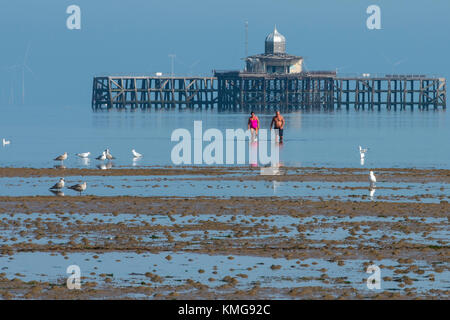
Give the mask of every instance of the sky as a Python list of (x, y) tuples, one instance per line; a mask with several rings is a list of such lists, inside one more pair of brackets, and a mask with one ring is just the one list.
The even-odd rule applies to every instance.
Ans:
[[(248, 54), (255, 54), (264, 52), (264, 39), (275, 27), (287, 38), (287, 53), (303, 56), (307, 70), (336, 70), (340, 73), (417, 74), (439, 75), (448, 78), (450, 74), (449, 49), (450, 13), (450, 0), (317, 0), (313, 1), (297, 0), (194, 0), (190, 1), (182, 0), (80, 0), (76, 1), (54, 0), (17, 0), (1, 2), (0, 7), (0, 106), (12, 103), (21, 105), (24, 79), (26, 105), (42, 105), (90, 107), (92, 79), (95, 75), (112, 74), (148, 74), (156, 72), (171, 73), (170, 54), (175, 54), (174, 69), (178, 75), (211, 75), (212, 69), (241, 69), (245, 53), (245, 21), (248, 21)], [(366, 27), (367, 7), (374, 4), (381, 8), (381, 30), (370, 30)], [(71, 5), (78, 5), (81, 10), (81, 30), (68, 30), (66, 8)], [(23, 66), (28, 47), (27, 58)]]

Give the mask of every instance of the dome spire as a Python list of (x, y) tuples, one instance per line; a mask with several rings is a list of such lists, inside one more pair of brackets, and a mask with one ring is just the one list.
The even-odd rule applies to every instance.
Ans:
[(283, 54), (287, 51), (285, 50), (286, 44), (286, 40), (284, 36), (277, 31), (276, 24), (274, 26), (274, 31), (267, 36), (265, 42), (265, 53), (268, 54)]

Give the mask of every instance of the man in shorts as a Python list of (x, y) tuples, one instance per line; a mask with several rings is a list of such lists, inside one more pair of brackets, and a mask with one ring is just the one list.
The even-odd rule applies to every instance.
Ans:
[(283, 141), (283, 131), (285, 124), (285, 120), (283, 116), (281, 116), (280, 112), (277, 110), (274, 117), (273, 118), (270, 127), (271, 130), (273, 125), (274, 127), (274, 129), (278, 129), (279, 141), (281, 144)]

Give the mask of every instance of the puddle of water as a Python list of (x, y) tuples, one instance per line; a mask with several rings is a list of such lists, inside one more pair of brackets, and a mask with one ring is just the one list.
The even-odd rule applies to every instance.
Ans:
[[(162, 283), (152, 282), (152, 286), (184, 284), (187, 280), (194, 280), (214, 288), (224, 284), (223, 277), (230, 276), (237, 280), (236, 289), (248, 289), (258, 284), (262, 287), (285, 288), (307, 286), (354, 288), (363, 293), (368, 293), (365, 279), (369, 276), (365, 271), (364, 260), (346, 260), (344, 265), (340, 267), (337, 263), (319, 259), (308, 259), (300, 261), (281, 258), (242, 256), (230, 256), (186, 253), (163, 252), (156, 254), (138, 254), (130, 252), (84, 253), (71, 253), (66, 256), (43, 252), (22, 252), (10, 256), (0, 255), (1, 272), (6, 273), (6, 277), (11, 279), (17, 277), (24, 281), (53, 281), (65, 282), (68, 276), (66, 270), (69, 265), (78, 265), (81, 270), (81, 276), (86, 278), (82, 281), (103, 281), (105, 273), (112, 279), (113, 286), (134, 286), (150, 283), (150, 279), (145, 274), (149, 272), (162, 278)], [(399, 287), (399, 279), (406, 275), (414, 281), (405, 287), (424, 293), (433, 289), (447, 290), (450, 285), (450, 271), (436, 273), (425, 261), (416, 261), (413, 263), (425, 272), (421, 275), (411, 272), (396, 274), (393, 269), (381, 268), (381, 278), (389, 277), (393, 280), (382, 281), (381, 286), (382, 290), (403, 292), (404, 288)], [(373, 262), (379, 266), (393, 266), (397, 269), (408, 267), (388, 259)], [(434, 274), (435, 281), (429, 281), (429, 274)], [(208, 279), (213, 278), (217, 280), (212, 282)], [(170, 261), (166, 258), (169, 254), (171, 257)]]
[[(171, 196), (184, 197), (195, 197), (200, 196), (226, 198), (235, 197), (263, 197), (274, 196), (288, 198), (294, 198), (299, 197), (312, 200), (320, 200), (385, 201), (417, 202), (426, 203), (438, 203), (442, 200), (450, 199), (450, 188), (447, 184), (437, 183), (379, 183), (376, 189), (370, 191), (367, 183), (351, 182), (324, 182), (272, 181), (247, 181), (243, 182), (235, 180), (188, 180), (192, 177), (157, 176), (132, 176), (128, 177), (114, 176), (103, 177), (99, 176), (88, 176), (84, 177), (70, 177), (66, 179), (66, 186), (86, 181), (88, 185), (85, 194), (101, 196), (154, 196), (167, 197)], [(24, 196), (51, 195), (49, 188), (59, 179), (42, 177), (36, 178), (0, 178), (0, 196)], [(66, 188), (61, 191), (66, 195), (79, 195), (74, 191)]]

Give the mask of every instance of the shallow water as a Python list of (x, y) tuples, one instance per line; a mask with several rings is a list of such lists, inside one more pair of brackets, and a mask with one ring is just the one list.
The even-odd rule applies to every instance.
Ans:
[[(249, 180), (243, 183), (239, 180), (199, 180), (192, 176), (91, 176), (81, 177), (66, 177), (66, 187), (84, 181), (88, 183), (88, 188), (83, 194), (102, 196), (156, 196), (167, 197), (171, 196), (184, 197), (196, 197), (200, 196), (226, 198), (243, 196), (248, 197), (263, 197), (274, 196), (288, 198), (294, 198), (299, 197), (312, 200), (329, 200), (388, 201), (438, 203), (442, 200), (450, 200), (450, 186), (443, 183), (378, 183), (377, 188), (370, 189), (367, 182), (319, 182), (281, 181)], [(51, 195), (50, 187), (60, 179), (56, 178), (29, 178), (15, 177), (13, 178), (0, 178), (0, 196), (22, 196)], [(80, 194), (64, 187), (59, 195), (71, 196)]]
[[(404, 241), (408, 245), (443, 247), (448, 241), (448, 217), (421, 217), (412, 212), (408, 222), (399, 217), (351, 216), (318, 215), (301, 217), (274, 214), (269, 217), (236, 214), (219, 216), (215, 214), (187, 215), (104, 213), (33, 213), (19, 204), (7, 214), (0, 214), (0, 245), (18, 247), (26, 243), (44, 247), (59, 244), (63, 248), (84, 238), (101, 246), (113, 243), (120, 248), (120, 224), (136, 232), (137, 246), (162, 250), (157, 254), (139, 254), (134, 251), (97, 253), (91, 252), (71, 252), (65, 257), (58, 253), (38, 252), (15, 252), (10, 255), (0, 255), (0, 272), (13, 279), (65, 282), (67, 265), (76, 264), (81, 267), (83, 281), (96, 281), (102, 284), (106, 273), (115, 287), (138, 286), (151, 281), (146, 272), (157, 274), (164, 280), (161, 284), (151, 282), (151, 286), (183, 284), (192, 279), (216, 288), (224, 284), (223, 277), (228, 276), (237, 278), (237, 289), (248, 289), (254, 286), (281, 288), (316, 286), (328, 288), (354, 288), (363, 293), (369, 293), (366, 284), (365, 260), (345, 259), (343, 265), (322, 258), (302, 260), (268, 257), (234, 255), (231, 261), (228, 256), (173, 251), (168, 245), (165, 231), (169, 231), (175, 242), (186, 243), (184, 250), (198, 250), (201, 242), (234, 239), (253, 242), (255, 246), (277, 240), (305, 241), (309, 249), (326, 248), (329, 242), (336, 241), (335, 248), (345, 248), (349, 245), (367, 246), (376, 250), (385, 243)], [(285, 143), (280, 150), (280, 160), (286, 166), (331, 167), (361, 167), (364, 181), (358, 182), (284, 181), (276, 180), (245, 180), (246, 176), (259, 175), (260, 171), (243, 169), (225, 176), (225, 181), (218, 176), (207, 177), (191, 175), (173, 176), (66, 176), (66, 186), (87, 180), (88, 188), (84, 194), (102, 196), (219, 197), (275, 197), (317, 200), (411, 202), (420, 203), (437, 203), (450, 200), (448, 183), (378, 182), (376, 190), (370, 190), (366, 176), (368, 169), (385, 167), (450, 168), (450, 150), (447, 146), (450, 135), (450, 116), (445, 112), (367, 112), (342, 111), (331, 113), (286, 113)], [(247, 114), (238, 113), (158, 111), (142, 112), (109, 112), (93, 113), (88, 106), (55, 108), (11, 107), (0, 106), (0, 138), (11, 139), (11, 146), (0, 146), (0, 167), (53, 167), (56, 163), (51, 159), (67, 150), (69, 154), (65, 167), (95, 168), (102, 163), (93, 159), (108, 147), (116, 158), (114, 167), (139, 167), (172, 165), (170, 155), (174, 142), (169, 141), (172, 131), (177, 128), (193, 129), (193, 120), (203, 120), (203, 128), (233, 129), (246, 127)], [(426, 257), (412, 263), (425, 273), (419, 274), (409, 271), (399, 274), (388, 268), (382, 268), (382, 275), (393, 279), (382, 282), (382, 289), (398, 293), (410, 288), (432, 297), (432, 289), (447, 290), (450, 286), (450, 271), (436, 272), (434, 266), (442, 260), (426, 261)], [(0, 178), (0, 196), (23, 196), (52, 195), (48, 188), (58, 181), (58, 177)], [(396, 261), (384, 259), (374, 263), (400, 269), (405, 267)], [(365, 163), (361, 165), (357, 145), (370, 148)], [(75, 158), (74, 153), (92, 151), (90, 162)], [(131, 148), (145, 155), (141, 160), (133, 161)], [(263, 113), (260, 117), (263, 127), (269, 124), (271, 115)], [(64, 196), (78, 196), (77, 192), (64, 188)], [(405, 275), (413, 279), (411, 284), (401, 287)], [(274, 292), (272, 298), (286, 298)], [(230, 177), (242, 176), (244, 182)], [(398, 228), (403, 222), (408, 228)], [(428, 280), (433, 273), (435, 281)], [(172, 260), (165, 259), (170, 253)]]
[[(217, 128), (224, 134), (226, 129), (245, 128), (248, 115), (243, 113), (220, 113), (216, 111), (131, 111), (92, 112), (88, 105), (78, 106), (45, 107), (39, 106), (0, 106), (0, 139), (4, 137), (11, 140), (11, 144), (4, 147), (0, 146), (0, 166), (29, 167), (51, 167), (56, 163), (51, 159), (67, 151), (70, 157), (64, 164), (68, 167), (82, 167), (95, 168), (98, 163), (95, 159), (107, 146), (116, 158), (115, 165), (123, 166), (171, 165), (171, 151), (176, 142), (170, 142), (172, 130), (179, 128), (185, 128), (193, 132), (193, 120), (203, 120), (203, 132), (209, 128)], [(407, 111), (338, 111), (329, 113), (315, 113), (295, 112), (286, 114), (285, 142), (280, 151), (280, 159), (285, 165), (298, 166), (361, 167), (357, 145), (370, 148), (363, 167), (407, 167), (430, 168), (450, 168), (450, 148), (447, 147), (450, 134), (450, 115), (444, 111), (413, 112)], [(76, 158), (74, 153), (91, 151), (91, 161), (87, 164)], [(268, 128), (272, 114), (259, 114), (262, 127)], [(145, 157), (134, 162), (131, 153), (133, 147)], [(204, 141), (203, 148), (208, 144)]]

